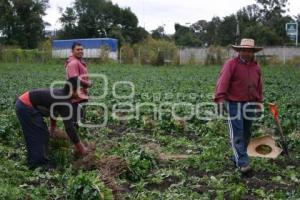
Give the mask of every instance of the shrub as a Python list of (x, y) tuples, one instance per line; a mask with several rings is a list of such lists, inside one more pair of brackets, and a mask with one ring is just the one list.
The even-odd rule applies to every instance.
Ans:
[(291, 58), (292, 59), (287, 60), (286, 64), (290, 66), (300, 67), (300, 56), (295, 56)]
[(134, 51), (132, 47), (128, 44), (124, 44), (121, 49), (120, 51), (120, 55), (121, 63), (126, 64), (133, 64), (134, 62)]
[(109, 62), (109, 54), (110, 50), (109, 47), (104, 45), (104, 47), (103, 45), (100, 49), (100, 63), (105, 63)]
[(4, 48), (0, 43), (0, 61), (4, 60), (3, 59), (3, 48)]
[(52, 60), (51, 51), (47, 51), (35, 49), (31, 50), (25, 50), (21, 49), (17, 48), (19, 49), (6, 49), (2, 50), (1, 56), (1, 60), (4, 62), (11, 63), (47, 63), (51, 61)]
[(156, 62), (156, 65), (159, 66), (164, 65), (164, 58), (165, 56), (163, 51), (158, 51)]
[(143, 64), (159, 65), (163, 65), (167, 62), (169, 64), (175, 64), (177, 61), (177, 52), (178, 50), (174, 42), (171, 42), (166, 40), (160, 39), (162, 40), (156, 40), (150, 37), (149, 38), (145, 40), (145, 41), (134, 46), (134, 49), (137, 56), (138, 63)]
[(210, 46), (207, 50), (207, 55), (205, 60), (205, 64), (208, 65), (212, 65), (217, 64), (219, 65), (223, 63), (226, 57), (226, 52), (224, 48), (217, 46)]

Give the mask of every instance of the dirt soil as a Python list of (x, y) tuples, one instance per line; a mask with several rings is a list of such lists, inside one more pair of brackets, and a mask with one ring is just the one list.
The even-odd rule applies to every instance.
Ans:
[(112, 189), (115, 199), (119, 199), (120, 198), (120, 194), (127, 191), (128, 189), (126, 185), (122, 186), (117, 184), (116, 178), (123, 173), (129, 170), (126, 160), (118, 156), (102, 156), (100, 159), (96, 154), (96, 144), (94, 143), (85, 143), (85, 144), (89, 149), (90, 152), (87, 156), (80, 158), (73, 162), (73, 166), (75, 169), (79, 169), (92, 170), (96, 169), (100, 170), (100, 175), (102, 180), (105, 184), (108, 187)]
[(165, 191), (167, 189), (173, 184), (175, 184), (179, 182), (180, 180), (181, 179), (175, 176), (170, 176), (166, 178), (160, 183), (150, 183), (145, 186), (146, 189), (151, 190), (157, 190), (161, 192)]

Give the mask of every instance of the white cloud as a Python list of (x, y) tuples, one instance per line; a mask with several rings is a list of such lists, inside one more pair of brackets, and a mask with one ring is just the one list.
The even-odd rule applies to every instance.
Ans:
[[(254, 4), (255, 0), (215, 0), (191, 0), (187, 1), (177, 0), (112, 0), (113, 3), (117, 3), (121, 7), (130, 7), (132, 11), (136, 14), (139, 20), (139, 25), (146, 28), (146, 30), (150, 31), (161, 25), (165, 25), (165, 29), (167, 33), (174, 33), (174, 25), (176, 22), (184, 25), (187, 23), (193, 23), (201, 19), (208, 20), (215, 16), (223, 17), (230, 14), (234, 13), (238, 10), (247, 5)], [(58, 21), (60, 14), (58, 11), (58, 7), (64, 8), (71, 5), (74, 0), (49, 0), (51, 8), (46, 11), (48, 15), (43, 18), (52, 25), (51, 28), (58, 28), (61, 26)], [(289, 4), (290, 12), (287, 14), (295, 15), (299, 13), (300, 1), (298, 0), (290, 0), (290, 6)]]
[(46, 14), (47, 14), (43, 19), (47, 22), (51, 24), (51, 29), (57, 29), (61, 27), (60, 22), (59, 24), (59, 19), (61, 15), (60, 11), (59, 13), (59, 8), (65, 9), (66, 7), (71, 6), (74, 1), (75, 0), (63, 0), (65, 1), (59, 0), (49, 0), (49, 4), (51, 6), (46, 10)]

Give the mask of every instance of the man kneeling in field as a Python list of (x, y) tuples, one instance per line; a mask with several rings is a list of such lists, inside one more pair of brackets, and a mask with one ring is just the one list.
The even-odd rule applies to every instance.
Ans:
[(47, 165), (49, 160), (48, 157), (48, 148), (49, 138), (51, 130), (54, 130), (53, 123), (49, 133), (49, 130), (43, 118), (59, 114), (63, 119), (64, 126), (67, 133), (72, 142), (75, 144), (75, 149), (78, 154), (83, 156), (88, 154), (87, 148), (83, 145), (78, 136), (74, 127), (73, 110), (71, 100), (77, 97), (77, 89), (79, 85), (78, 77), (73, 77), (67, 81), (63, 89), (39, 89), (28, 91), (21, 95), (16, 102), (16, 113), (23, 131), (27, 150), (27, 158), (30, 168), (34, 168)]

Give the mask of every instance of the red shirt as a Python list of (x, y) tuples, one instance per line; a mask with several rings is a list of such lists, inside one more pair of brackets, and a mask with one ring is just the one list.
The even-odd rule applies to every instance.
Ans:
[(26, 105), (30, 107), (34, 107), (33, 106), (31, 102), (29, 95), (29, 91), (26, 92), (19, 97), (19, 100)]
[(225, 101), (250, 102), (263, 102), (262, 85), (261, 67), (254, 61), (246, 63), (238, 57), (230, 59), (225, 63), (222, 69), (217, 83), (214, 101), (218, 103), (221, 103)]
[(80, 102), (80, 101), (88, 99), (88, 88), (91, 87), (91, 83), (89, 80), (87, 66), (85, 62), (81, 59), (79, 59), (73, 56), (70, 56), (67, 61), (65, 65), (66, 69), (66, 79), (68, 79), (74, 77), (79, 76), (81, 83), (83, 86), (80, 91), (80, 96), (77, 98), (72, 100), (72, 102)]

